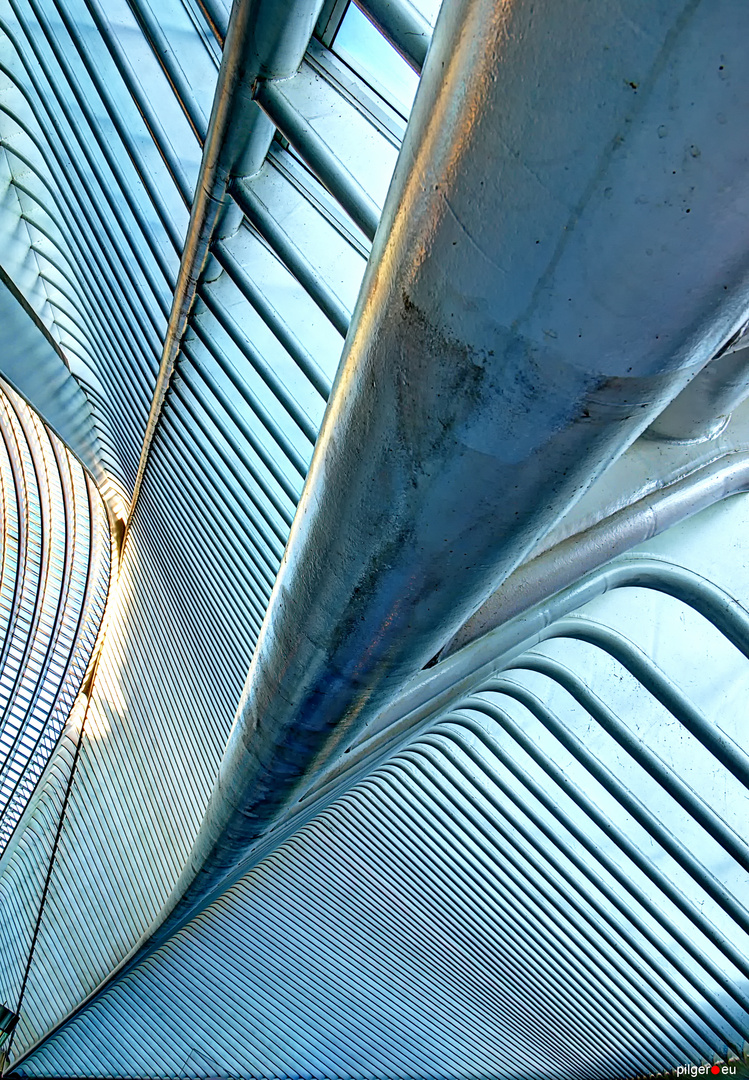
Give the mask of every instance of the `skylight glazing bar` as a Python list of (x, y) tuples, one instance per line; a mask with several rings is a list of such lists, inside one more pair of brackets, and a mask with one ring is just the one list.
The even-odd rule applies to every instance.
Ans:
[(526, 670), (539, 672), (563, 687), (616, 742), (711, 836), (718, 842), (727, 854), (749, 873), (749, 844), (727, 825), (692, 788), (682, 781), (672, 767), (663, 761), (642, 741), (635, 738), (630, 730), (610, 708), (586, 686), (582, 680), (571, 670), (552, 658), (529, 652), (514, 662), (510, 670)]
[[(53, 128), (54, 134), (62, 142), (66, 156), (62, 159), (58, 156), (57, 169), (53, 170), (49, 161), (44, 158), (50, 175), (66, 179), (69, 171), (68, 162), (77, 163), (76, 148), (87, 164), (85, 169), (75, 165), (79, 187), (75, 189), (70, 185), (70, 195), (66, 202), (69, 215), (83, 213), (87, 225), (81, 227), (79, 218), (78, 223), (82, 236), (88, 239), (87, 259), (98, 261), (100, 271), (106, 276), (107, 267), (100, 254), (101, 230), (112, 245), (111, 251), (120, 253), (120, 245), (129, 246), (133, 244), (129, 228), (122, 225), (121, 240), (115, 239), (109, 220), (111, 200), (106, 198), (107, 185), (100, 168), (86, 146), (85, 140), (76, 135), (77, 120), (61, 92), (56, 98), (55, 103), (62, 113), (67, 127), (60, 125)], [(40, 8), (36, 11), (35, 0), (28, 0), (35, 11), (48, 48), (67, 78), (67, 88), (71, 90), (75, 87), (76, 81), (64, 51), (56, 40), (51, 27)], [(51, 68), (40, 47), (35, 41), (29, 26), (25, 26), (28, 42), (34, 56), (35, 64), (50, 86), (54, 86)], [(140, 294), (138, 303), (132, 305), (133, 317), (141, 322), (141, 332), (145, 332), (144, 315), (156, 327), (151, 311), (153, 301)], [(115, 279), (124, 299), (131, 287), (137, 291), (139, 287), (138, 279), (128, 280), (125, 276), (128, 261), (121, 255), (122, 269)], [(44, 94), (38, 78), (34, 74), (34, 66), (25, 65), (31, 82), (42, 101), (46, 101), (46, 112), (50, 107), (49, 96)], [(91, 203), (91, 210), (87, 212), (80, 198), (81, 191), (85, 191)], [(93, 141), (100, 141), (98, 126), (92, 117)], [(91, 174), (97, 178), (102, 194), (98, 196), (91, 182)], [(85, 96), (79, 88), (76, 97), (79, 108)], [(80, 49), (79, 59), (86, 65), (86, 54)], [(40, 124), (41, 129), (49, 134), (50, 124)], [(57, 9), (62, 21), (66, 25), (63, 9)]]
[(195, 0), (219, 45), (223, 49), (229, 22), (229, 12), (226, 5), (219, 0)]
[[(174, 493), (180, 507), (201, 522), (203, 541), (211, 548), (218, 564), (222, 559), (221, 543), (225, 542), (229, 551), (249, 582), (249, 604), (254, 616), (262, 621), (267, 600), (272, 590), (275, 574), (275, 565), (269, 565), (263, 558), (256, 545), (246, 545), (246, 532), (239, 532), (238, 516), (232, 513), (224, 497), (217, 508), (211, 506), (209, 496), (214, 478), (208, 471), (203, 469), (204, 461), (199, 447), (188, 441), (172, 420), (165, 417), (165, 450), (169, 461), (173, 463), (168, 490)], [(182, 481), (177, 462), (187, 460), (206, 477), (201, 481), (199, 492)]]
[(341, 302), (287, 234), (273, 218), (267, 209), (254, 194), (248, 181), (243, 179), (233, 182), (231, 189), (232, 195), (246, 217), (272, 249), (342, 336), (346, 336), (351, 316)]
[(260, 83), (256, 92), (256, 99), (277, 128), (297, 151), (320, 181), (333, 196), (370, 241), (374, 239), (380, 216), (380, 210), (313, 127), (291, 104), (280, 87), (272, 82), (265, 81)]
[[(143, 430), (144, 421), (132, 414), (131, 425), (121, 423), (132, 407), (133, 389), (143, 382), (147, 401), (151, 399), (153, 385), (149, 370), (155, 370), (141, 346), (161, 343), (170, 287), (176, 267), (161, 224), (176, 244), (180, 234), (174, 232), (174, 196), (142, 158), (146, 145), (140, 137), (141, 119), (134, 123), (128, 112), (134, 108), (118, 91), (118, 78), (106, 70), (112, 56), (92, 59), (90, 34), (86, 46), (75, 34), (65, 4), (34, 4), (29, 7), (36, 20), (25, 17), (18, 3), (13, 9), (20, 21), (21, 33), (5, 24), (6, 41), (14, 40), (33, 94), (4, 66), (31, 112), (38, 137), (26, 126), (26, 136), (36, 145), (44, 167), (36, 172), (40, 182), (57, 189), (60, 209), (73, 227), (61, 249), (68, 260), (73, 254), (72, 273), (66, 273), (45, 242), (32, 235), (37, 257), (55, 265), (68, 299), (57, 293), (57, 275), (43, 266), (54, 320), (57, 297), (88, 312), (89, 348), (78, 354), (87, 368), (94, 366), (100, 386), (121, 385), (121, 407), (112, 410), (111, 393), (99, 398), (99, 416), (109, 414), (102, 430), (105, 444), (114, 442), (125, 459), (132, 454), (131, 433)], [(39, 210), (24, 215), (35, 229), (61, 247), (59, 240), (45, 225), (42, 207), (33, 191)], [(103, 126), (95, 105), (97, 92), (107, 117)], [(81, 139), (79, 115), (87, 119), (88, 131)], [(110, 465), (118, 473), (122, 468), (110, 454)], [(53, 7), (54, 30), (45, 10)], [(94, 216), (86, 215), (88, 199)], [(119, 363), (111, 363), (112, 354), (119, 355)], [(51, 202), (47, 212), (58, 214)], [(120, 320), (119, 332), (111, 332)]]
[[(299, 430), (303, 432), (313, 447), (318, 432), (309, 417), (302, 411), (285, 386), (278, 378), (264, 359), (256, 350), (231, 317), (211, 295), (210, 289), (201, 290), (201, 298), (218, 323), (246, 358), (273, 394), (282, 405)], [(276, 441), (286, 444), (286, 436), (274, 425), (271, 429)], [(293, 452), (290, 459), (297, 460)]]
[[(206, 384), (244, 437), (281, 488), (295, 506), (298, 499), (300, 486), (291, 484), (284, 474), (278, 467), (272, 455), (265, 449), (248, 422), (239, 413), (238, 409), (229, 399), (199, 360), (193, 359), (194, 368), (202, 382)], [(258, 420), (274, 440), (303, 480), (305, 473), (305, 463), (258, 400), (245, 386), (238, 391), (250, 407)], [(232, 378), (232, 371), (222, 354), (202, 328), (195, 330), (197, 335), (225, 374), (236, 386), (237, 380)], [(288, 517), (288, 511), (284, 510), (284, 515)]]
[[(86, 120), (90, 136), (116, 182), (112, 184), (100, 162), (79, 135), (76, 141), (90, 173), (94, 175), (102, 192), (109, 198), (102, 205), (109, 209), (122, 230), (122, 236), (131, 249), (134, 257), (139, 258), (139, 246), (130, 233), (130, 225), (125, 223), (120, 206), (121, 201), (126, 204), (140, 228), (140, 243), (148, 248), (167, 283), (173, 273), (152, 230), (132, 192), (132, 185), (124, 176), (122, 160), (112, 149), (107, 139), (103, 137), (101, 121), (97, 119), (88, 96), (74, 70), (70, 54), (57, 43), (46, 23), (40, 23), (55, 60), (63, 73), (75, 106)], [(130, 163), (159, 213), (176, 251), (180, 243), (162, 194), (139, 159), (132, 132), (122, 121), (114, 101), (112, 89), (100, 75), (95, 65), (88, 63), (85, 53), (79, 45), (76, 52), (100, 98), (107, 115), (127, 151)], [(68, 147), (72, 146), (78, 124), (71, 106), (61, 94), (57, 102), (71, 133), (64, 143), (71, 160), (75, 160)], [(163, 285), (153, 276), (153, 270), (147, 261), (141, 259), (140, 267), (150, 284), (157, 299), (163, 294)], [(16, 83), (41, 130), (49, 131), (48, 125), (42, 125), (40, 109), (24, 91), (20, 83)], [(52, 74), (39, 49), (29, 37), (37, 64), (51, 86)], [(40, 82), (29, 73), (32, 83), (41, 101), (45, 101)], [(27, 127), (25, 132), (35, 143), (40, 153), (45, 155), (41, 143)], [(85, 182), (85, 174), (78, 174), (82, 187)], [(62, 131), (57, 131), (58, 137), (63, 139)], [(58, 9), (60, 15), (64, 17), (64, 10)]]

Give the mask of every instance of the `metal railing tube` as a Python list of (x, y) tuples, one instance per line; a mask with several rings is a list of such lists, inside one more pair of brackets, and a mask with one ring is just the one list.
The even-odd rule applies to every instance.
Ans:
[(665, 531), (673, 525), (730, 495), (749, 491), (749, 453), (738, 451), (726, 455), (662, 489), (657, 490), (556, 545), (517, 569), (464, 624), (440, 653), (440, 660), (445, 659), (477, 639), (632, 548)]
[(749, 395), (749, 344), (743, 338), (743, 347), (728, 351), (712, 360), (667, 407), (645, 433), (647, 437), (676, 442), (697, 442), (713, 438), (720, 434), (726, 426), (732, 413)]

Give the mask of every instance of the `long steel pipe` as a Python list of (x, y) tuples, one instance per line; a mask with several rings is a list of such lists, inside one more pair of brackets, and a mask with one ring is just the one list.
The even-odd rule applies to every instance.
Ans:
[(254, 193), (250, 184), (241, 178), (231, 184), (231, 192), (239, 208), (291, 273), (307, 292), (312, 300), (326, 316), (343, 338), (347, 335), (351, 317), (339, 298), (272, 216)]
[(740, 225), (749, 207), (744, 179), (749, 161), (749, 75), (739, 42), (749, 27), (749, 8), (738, 0), (634, 4), (625, 21), (616, 2), (539, 6), (531, 1), (463, 0), (443, 6), (326, 417), (251, 668), (245, 692), (199, 836), (173, 899), (176, 916), (201, 900), (371, 718), (504, 580), (533, 545), (739, 327), (749, 306), (749, 259)]
[(276, 0), (234, 0), (197, 183), (156, 384), (131, 501), (130, 521), (139, 495), (153, 440), (197, 290), (198, 281), (205, 265), (218, 220), (225, 204), (228, 183), (233, 173), (244, 175), (257, 170), (264, 160), (275, 129), (252, 98), (257, 78), (271, 79), (290, 76), (298, 69), (317, 20), (322, 0), (293, 0), (281, 6)]
[(749, 395), (749, 346), (742, 337), (743, 346), (724, 353), (707, 364), (655, 420), (646, 433), (648, 437), (678, 442), (697, 442), (716, 437), (726, 426), (732, 413)]
[(509, 577), (463, 625), (441, 651), (439, 659), (443, 660), (562, 589), (571, 585), (603, 564), (666, 530), (685, 518), (730, 495), (749, 490), (749, 453), (738, 451), (724, 456), (677, 481), (642, 498), (579, 533), (573, 535), (528, 562)]
[[(309, 788), (301, 801), (306, 813), (323, 809), (340, 789), (342, 780), (347, 788), (356, 782), (363, 768), (367, 773), (413, 738), (420, 723), (441, 713), (455, 697), (468, 692), (486, 671), (508, 664), (511, 658), (530, 646), (542, 630), (610, 588), (631, 586), (634, 582), (679, 596), (686, 603), (695, 604), (694, 596), (684, 584), (679, 568), (637, 556), (605, 569), (608, 563), (640, 544), (722, 500), (749, 491), (749, 452), (737, 449), (635, 502), (520, 566), (443, 648), (437, 663), (424, 669), (389, 708), (384, 710), (342, 763)], [(669, 584), (676, 577), (680, 581), (672, 590)], [(697, 605), (700, 610), (706, 610), (704, 598)], [(650, 566), (650, 576), (643, 574), (646, 564)], [(703, 591), (713, 588), (702, 580)], [(722, 633), (729, 629), (721, 623)]]

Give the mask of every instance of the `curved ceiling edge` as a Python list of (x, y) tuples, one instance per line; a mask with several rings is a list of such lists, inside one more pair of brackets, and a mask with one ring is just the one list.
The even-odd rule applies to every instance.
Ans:
[(94, 655), (110, 585), (111, 558), (108, 514), (91, 478), (24, 400), (0, 382), (0, 643), (0, 855), (7, 846), (68, 722)]
[(99, 442), (87, 397), (70, 371), (58, 347), (5, 271), (0, 266), (0, 374), (44, 420), (92, 475), (106, 500), (107, 484), (101, 461)]

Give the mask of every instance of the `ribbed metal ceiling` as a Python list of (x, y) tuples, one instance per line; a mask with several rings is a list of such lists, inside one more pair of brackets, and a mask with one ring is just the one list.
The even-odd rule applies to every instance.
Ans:
[(110, 547), (106, 512), (98, 491), (80, 465), (16, 393), (7, 387), (0, 387), (1, 576), (0, 582), (0, 858), (44, 770), (70, 712), (92, 656), (109, 588)]
[[(697, 1062), (741, 1056), (749, 1026), (747, 971), (749, 870), (744, 833), (745, 782), (729, 774), (717, 758), (741, 736), (741, 703), (749, 689), (749, 622), (737, 599), (749, 596), (745, 556), (747, 496), (739, 496), (651, 542), (629, 561), (650, 568), (651, 587), (619, 588), (545, 628), (542, 642), (499, 662), (500, 669), (410, 738), (401, 733), (401, 749), (264, 860), (219, 900), (21, 1063), (26, 1075), (289, 1078), (352, 1080), (473, 1080), (477, 1077), (634, 1078)], [(678, 580), (693, 590), (691, 604), (662, 590)], [(717, 537), (731, 537), (724, 560), (718, 553)], [(718, 629), (704, 612), (720, 611)]]
[[(747, 690), (745, 509), (740, 499), (645, 550), (716, 582), (735, 633), (684, 599), (628, 588), (595, 601), (494, 662), (498, 672), (416, 730), (404, 719), (374, 769), (242, 878), (166, 944), (82, 1008), (147, 935), (185, 866), (211, 794), (292, 524), (398, 153), (438, 4), (326, 1), (295, 75), (256, 84), (250, 107), (271, 146), (248, 175), (233, 174), (205, 267), (189, 265), (194, 214), (229, 20), (224, 0), (0, 0), (0, 243), (2, 266), (86, 392), (101, 450), (104, 496), (127, 537), (96, 675), (82, 711), (62, 731), (104, 601), (108, 556), (104, 512), (86, 475), (16, 397), (1, 416), (4, 544), (0, 615), (17, 634), (5, 672), (21, 671), (23, 650), (48, 649), (42, 667), (26, 657), (12, 753), (0, 783), (20, 784), (6, 812), (10, 830), (40, 774), (45, 772), (0, 860), (0, 998), (22, 1007), (12, 1055), (25, 1075), (336, 1080), (624, 1079), (743, 1050), (749, 1029), (744, 792), (748, 775), (738, 722)], [(23, 570), (53, 588), (37, 608), (41, 636), (30, 635), (25, 599), (10, 593)], [(67, 671), (51, 659), (50, 634), (62, 640), (85, 610)], [(733, 556), (718, 568), (712, 554), (728, 535)], [(56, 693), (44, 724), (33, 708)], [(34, 468), (46, 453), (60, 475)], [(195, 287), (180, 309), (180, 281)], [(26, 510), (11, 495), (25, 484)]]
[[(37, 932), (13, 1055), (67, 1015), (121, 962), (155, 918), (185, 863), (211, 790), (287, 538), (371, 245), (351, 214), (350, 191), (369, 208), (370, 231), (385, 195), (405, 127), (407, 110), (390, 90), (387, 71), (375, 89), (337, 55), (334, 39), (346, 5), (325, 5), (326, 44), (312, 40), (297, 75), (283, 83), (284, 111), (297, 132), (293, 144), (278, 136), (258, 174), (235, 185), (200, 284), (152, 442), (146, 430), (168, 344), (168, 326), (229, 18), (228, 5), (177, 0), (154, 7), (142, 0), (103, 5), (97, 0), (5, 0), (0, 7), (0, 240), (3, 268), (58, 346), (90, 402), (105, 474), (102, 489), (128, 536), (72, 781), (64, 738), (23, 831), (2, 865), (0, 998), (17, 1003), (28, 961), (28, 944)], [(373, 25), (364, 20), (390, 65), (406, 64)], [(41, 922), (39, 912), (62, 805), (64, 812)]]

